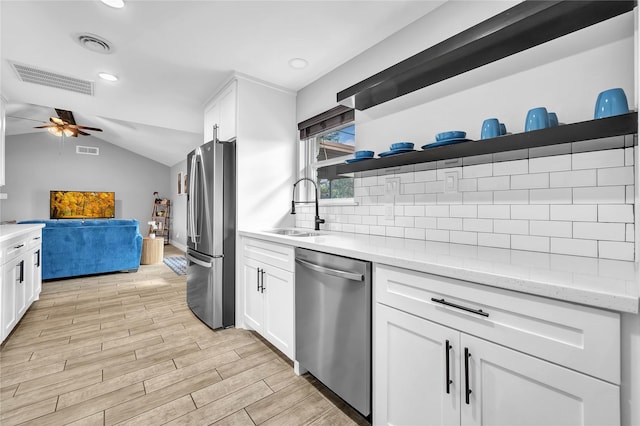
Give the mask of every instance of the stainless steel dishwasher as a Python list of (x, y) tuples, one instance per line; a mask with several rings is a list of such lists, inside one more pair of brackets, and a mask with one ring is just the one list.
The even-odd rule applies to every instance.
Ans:
[(300, 248), (296, 248), (295, 283), (295, 298), (296, 360), (302, 368), (307, 370), (314, 376), (364, 416), (369, 416), (371, 409), (371, 263), (358, 260)]

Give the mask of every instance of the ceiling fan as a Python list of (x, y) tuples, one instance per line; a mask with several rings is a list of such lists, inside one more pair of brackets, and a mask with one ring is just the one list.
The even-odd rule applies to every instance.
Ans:
[(56, 136), (76, 137), (79, 135), (91, 135), (83, 130), (97, 131), (102, 132), (102, 129), (79, 125), (76, 124), (73, 114), (71, 111), (54, 108), (58, 115), (58, 117), (50, 117), (50, 124), (42, 126), (37, 126), (34, 128), (46, 128), (51, 133)]

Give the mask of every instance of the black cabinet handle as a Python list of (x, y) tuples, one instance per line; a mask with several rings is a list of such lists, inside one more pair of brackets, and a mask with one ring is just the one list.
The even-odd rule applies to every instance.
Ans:
[(26, 244), (21, 244), (13, 247), (15, 248), (13, 249), (18, 249), (24, 247), (25, 245)]
[(446, 370), (446, 393), (449, 394), (450, 392), (450, 384), (454, 383), (450, 379), (450, 351), (451, 347), (449, 343), (449, 340), (446, 340), (445, 344), (445, 348)]
[(257, 288), (257, 292), (261, 291), (260, 290), (260, 268), (256, 268), (257, 273), (256, 280)]
[(443, 298), (439, 299), (435, 298), (431, 298), (432, 301), (438, 303), (448, 306), (456, 308), (462, 310), (485, 317), (489, 317), (489, 313), (485, 312), (480, 309), (475, 309), (467, 307), (450, 302), (447, 301)]
[(21, 260), (19, 264), (17, 265), (19, 268), (19, 281), (17, 282), (22, 283), (24, 280), (24, 260)]
[(38, 267), (40, 267), (41, 259), (41, 251), (39, 250), (36, 251), (37, 259), (36, 257), (36, 262), (35, 266)]
[(265, 272), (263, 268), (261, 271), (261, 293), (264, 293), (265, 288), (264, 285), (264, 276)]
[(469, 351), (465, 346), (464, 352), (465, 364), (465, 401), (468, 406), (470, 403), (470, 401), (469, 397), (472, 392), (470, 388), (469, 377), (469, 359), (471, 355)]

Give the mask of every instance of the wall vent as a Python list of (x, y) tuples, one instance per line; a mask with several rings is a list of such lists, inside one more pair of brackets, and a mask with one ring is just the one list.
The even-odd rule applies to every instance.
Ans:
[(76, 145), (76, 152), (77, 154), (90, 155), (99, 155), (99, 148), (97, 147), (93, 147)]
[(75, 92), (92, 96), (94, 95), (94, 84), (92, 81), (84, 80), (44, 70), (31, 66), (14, 63), (10, 63), (21, 81), (38, 84), (61, 89)]

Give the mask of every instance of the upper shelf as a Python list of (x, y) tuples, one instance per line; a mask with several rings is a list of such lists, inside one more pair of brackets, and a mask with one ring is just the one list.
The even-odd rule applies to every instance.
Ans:
[(578, 1), (525, 1), (491, 18), (429, 48), (338, 93), (337, 101), (342, 102), (353, 98), (352, 106), (359, 110), (364, 110), (495, 61), (630, 11), (635, 7), (637, 1)]
[(335, 174), (342, 174), (443, 160), (540, 147), (637, 133), (638, 127), (638, 112), (632, 112), (627, 114), (564, 125), (522, 133), (501, 136), (489, 139), (465, 142), (431, 148), (425, 150), (361, 161), (349, 164), (332, 165), (326, 168), (335, 168)]

